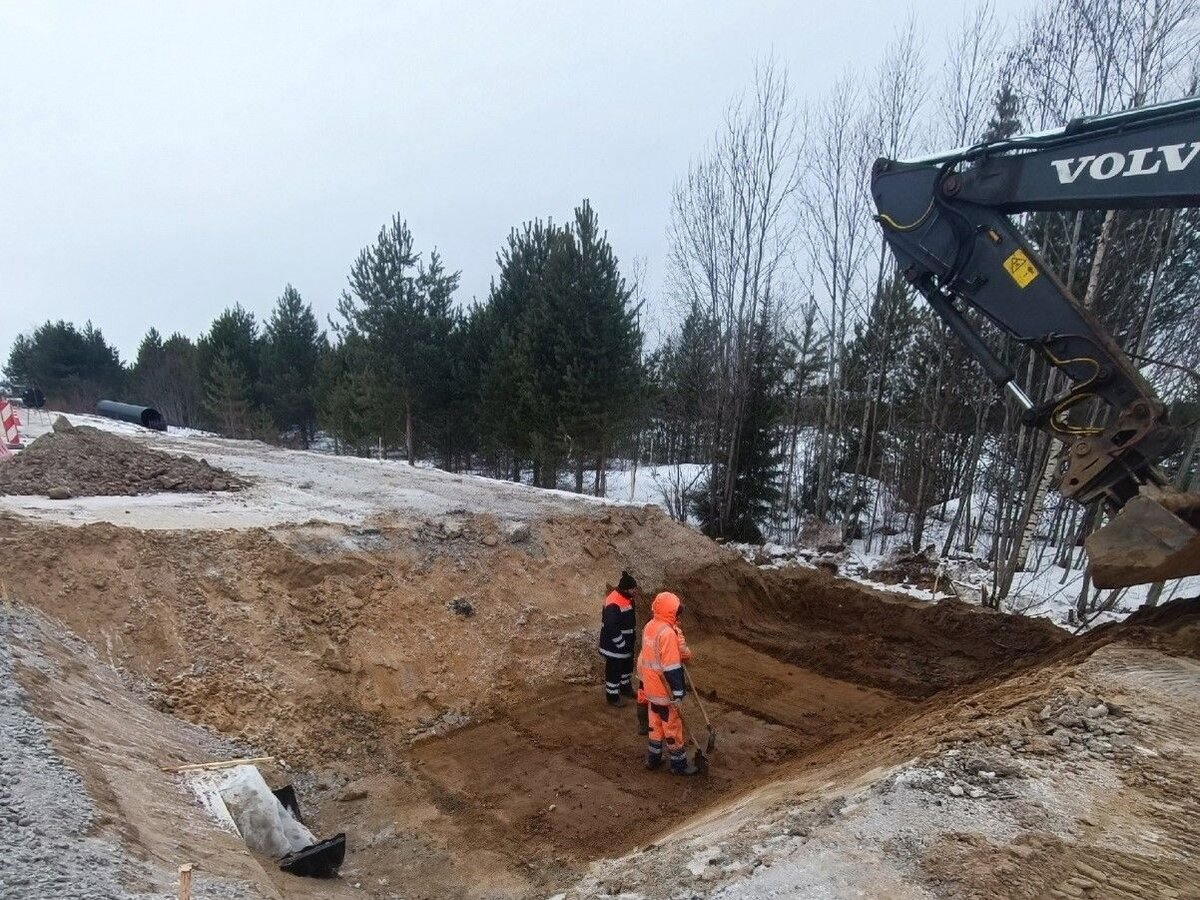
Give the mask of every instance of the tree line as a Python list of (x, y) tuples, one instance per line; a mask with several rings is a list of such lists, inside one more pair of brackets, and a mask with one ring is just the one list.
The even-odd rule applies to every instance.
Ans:
[(355, 259), (327, 331), (295, 288), (287, 285), (264, 323), (238, 304), (222, 312), (198, 339), (150, 328), (127, 367), (96, 325), (49, 322), (14, 341), (5, 370), (11, 380), (42, 389), (52, 407), (89, 412), (98, 399), (117, 397), (156, 407), (172, 425), (209, 429), (231, 437), (249, 437), (310, 446), (320, 433), (341, 453), (400, 455), (411, 463), (423, 458), (453, 471), (472, 469), (519, 479), (530, 471), (535, 485), (555, 487), (566, 477), (575, 489), (602, 492), (613, 449), (641, 425), (648, 389), (638, 305), (594, 209), (584, 200), (567, 224), (537, 220), (512, 231), (498, 254), (498, 271), (486, 300), (464, 307), (454, 302), (460, 274), (449, 269), (436, 249), (421, 253), (406, 222), (398, 214)]

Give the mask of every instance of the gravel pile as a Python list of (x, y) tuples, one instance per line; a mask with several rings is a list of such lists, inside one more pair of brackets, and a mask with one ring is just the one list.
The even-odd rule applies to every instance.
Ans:
[(952, 798), (1007, 800), (1016, 798), (1013, 779), (1024, 777), (1022, 772), (1003, 751), (983, 755), (971, 749), (954, 748), (946, 751), (936, 763), (907, 770), (897, 777), (897, 782), (918, 789)]
[(64, 417), (59, 417), (52, 432), (40, 437), (18, 454), (0, 463), (0, 494), (48, 496), (52, 499), (67, 499), (74, 496), (134, 495), (161, 492), (233, 491), (246, 487), (244, 482), (228, 472), (211, 466), (204, 459), (166, 454), (111, 433), (87, 426), (72, 426)]
[(9, 615), (0, 607), (0, 749), (0, 866), (0, 897), (52, 897), (67, 900), (106, 900), (129, 897), (119, 885), (120, 854), (116, 847), (88, 835), (96, 815), (80, 776), (64, 764), (51, 747), (41, 723), (26, 710), (27, 697), (14, 678), (10, 640), (12, 626)]
[[(64, 677), (56, 664), (36, 650), (44, 624), (21, 608), (0, 605), (0, 900), (15, 898), (66, 900), (175, 900), (174, 866), (164, 872), (154, 862), (131, 854), (116, 841), (111, 822), (106, 829), (81, 776), (56, 753), (43, 724), (30, 710), (30, 698), (15, 678), (14, 658), (49, 679)], [(196, 871), (193, 876), (193, 900), (254, 900), (262, 895), (243, 882)], [(130, 889), (122, 884), (169, 884), (167, 889)]]
[(1122, 754), (1132, 752), (1133, 740), (1128, 733), (1130, 721), (1120, 708), (1095, 696), (1079, 698), (1061, 698), (1045, 705), (1039, 715), (1043, 737), (1032, 744), (1043, 752), (1085, 753), (1092, 758), (1112, 759)]

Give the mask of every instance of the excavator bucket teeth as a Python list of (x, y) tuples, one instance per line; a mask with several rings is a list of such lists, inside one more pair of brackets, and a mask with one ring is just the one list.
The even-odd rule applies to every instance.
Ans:
[(1142, 495), (1132, 498), (1110, 522), (1087, 538), (1085, 545), (1091, 563), (1093, 584), (1101, 588), (1115, 588), (1200, 574), (1200, 531), (1195, 524), (1200, 513), (1200, 494), (1174, 494), (1157, 499)]

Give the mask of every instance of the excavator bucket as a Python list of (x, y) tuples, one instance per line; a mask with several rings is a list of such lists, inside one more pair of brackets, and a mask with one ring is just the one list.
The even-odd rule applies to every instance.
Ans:
[(1200, 574), (1200, 494), (1150, 493), (1144, 492), (1131, 499), (1110, 522), (1087, 538), (1084, 544), (1091, 563), (1093, 584), (1101, 588), (1115, 588)]

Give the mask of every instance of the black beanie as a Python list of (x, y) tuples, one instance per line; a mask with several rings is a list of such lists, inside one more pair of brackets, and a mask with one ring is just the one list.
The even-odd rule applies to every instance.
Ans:
[(623, 571), (617, 586), (616, 590), (622, 593), (627, 593), (639, 587), (636, 581), (627, 571)]

